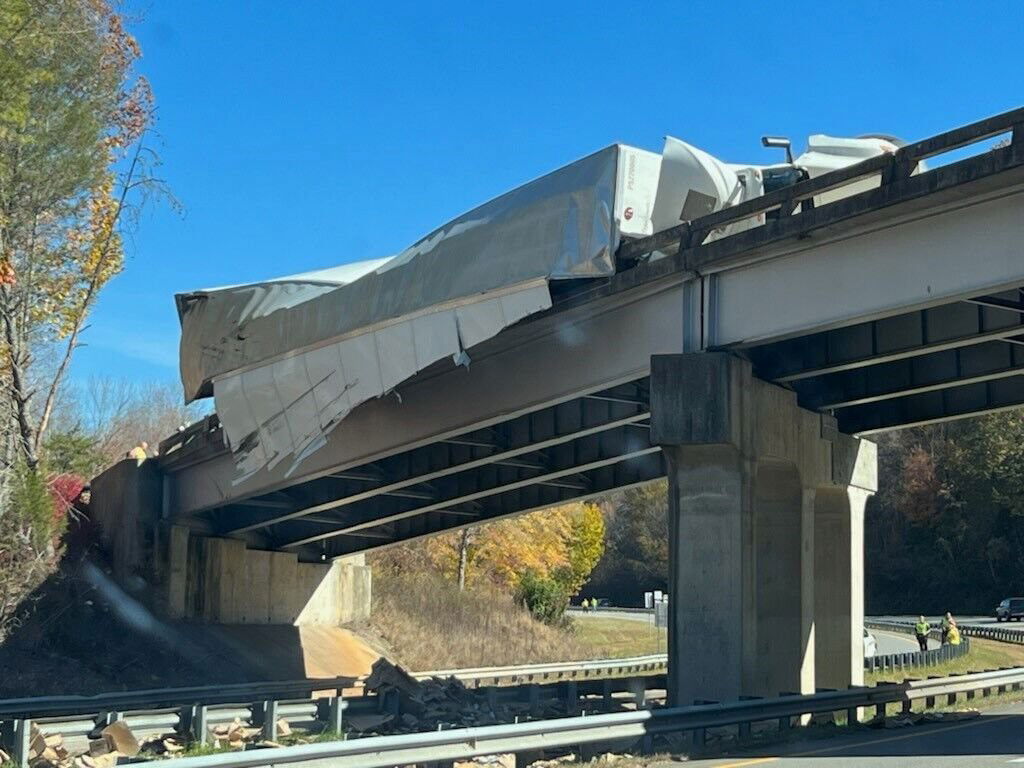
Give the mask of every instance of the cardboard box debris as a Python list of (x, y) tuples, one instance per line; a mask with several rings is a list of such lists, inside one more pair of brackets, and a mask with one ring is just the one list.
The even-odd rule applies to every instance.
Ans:
[(105, 727), (100, 734), (109, 742), (112, 751), (116, 751), (124, 755), (132, 757), (136, 756), (140, 750), (140, 744), (128, 725), (122, 720), (118, 720)]

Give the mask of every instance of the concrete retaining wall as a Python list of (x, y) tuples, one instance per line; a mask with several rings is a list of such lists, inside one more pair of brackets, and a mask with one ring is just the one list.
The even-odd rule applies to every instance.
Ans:
[(336, 625), (368, 617), (370, 610), (371, 576), (361, 557), (341, 559), (330, 563), (300, 563), (294, 553), (248, 550), (241, 540), (196, 536), (189, 536), (185, 573), (184, 592), (168, 597), (171, 614), (184, 618), (228, 624), (261, 624)]
[(368, 617), (371, 605), (371, 575), (362, 555), (325, 563), (301, 563), (293, 552), (247, 550), (242, 540), (197, 535), (184, 526), (170, 525), (162, 519), (163, 479), (156, 461), (121, 460), (92, 481), (90, 515), (97, 528), (102, 547), (111, 558), (117, 579), (124, 583), (137, 576), (149, 586), (139, 596), (155, 610), (176, 619), (188, 619), (229, 624), (336, 625)]
[(125, 459), (110, 467), (91, 482), (89, 518), (97, 525), (101, 545), (110, 556), (116, 577), (123, 582), (131, 576), (140, 576), (149, 581), (159, 576), (157, 565), (160, 559), (153, 556), (160, 548), (158, 526), (162, 495), (162, 477), (156, 462), (151, 460), (140, 463), (133, 459)]

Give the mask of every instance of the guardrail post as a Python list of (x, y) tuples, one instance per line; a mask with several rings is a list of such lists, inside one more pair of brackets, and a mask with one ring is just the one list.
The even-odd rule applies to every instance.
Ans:
[[(792, 724), (790, 716), (779, 717), (778, 724), (779, 731), (786, 731), (790, 729)], [(779, 696), (788, 696), (801, 695), (800, 693), (783, 691), (785, 692), (780, 692)]]
[(98, 726), (106, 726), (123, 719), (123, 713), (118, 711), (104, 711), (99, 713), (95, 721)]
[[(751, 735), (751, 722), (749, 721), (738, 723), (738, 730), (737, 735), (739, 740), (749, 739)], [(742, 695), (738, 698), (742, 701), (757, 700), (764, 697), (752, 696), (746, 696)]]
[(18, 768), (28, 768), (31, 742), (31, 719), (19, 719), (12, 722), (12, 760)]
[(317, 719), (325, 724), (325, 729), (329, 732), (342, 734), (342, 727), (343, 711), (345, 704), (342, 695), (337, 695), (329, 697), (322, 698), (317, 701)]
[(179, 713), (179, 722), (178, 731), (183, 735), (191, 735), (193, 740), (202, 746), (209, 742), (208, 721), (208, 706), (199, 704), (182, 707)]
[(644, 681), (638, 678), (635, 678), (630, 681), (629, 685), (635, 701), (635, 706), (637, 710), (641, 710), (647, 708), (646, 695), (646, 687)]
[(529, 709), (531, 717), (537, 717), (541, 715), (540, 702), (540, 690), (539, 685), (535, 683), (528, 684)]
[[(847, 727), (859, 725), (860, 721), (860, 707), (852, 707), (847, 709), (846, 713), (847, 719)], [(867, 686), (857, 685), (859, 686), (851, 686), (849, 690), (868, 690)]]
[[(930, 709), (935, 707), (935, 696), (926, 696), (924, 705), (926, 709)], [(938, 679), (941, 677), (937, 675), (929, 675), (927, 679)]]
[(611, 712), (613, 702), (611, 681), (606, 679), (602, 681), (602, 693), (604, 712)]
[(579, 698), (578, 691), (578, 683), (574, 680), (569, 680), (564, 683), (564, 693), (565, 705), (567, 714), (574, 715), (578, 707)]
[(266, 700), (258, 707), (262, 717), (261, 726), (263, 738), (270, 741), (274, 741), (277, 736), (278, 704), (277, 700)]
[[(706, 742), (706, 728), (697, 728), (692, 731), (692, 743), (695, 748), (699, 748), (704, 746)], [(697, 699), (692, 703), (697, 706), (715, 704), (719, 702), (711, 700)]]

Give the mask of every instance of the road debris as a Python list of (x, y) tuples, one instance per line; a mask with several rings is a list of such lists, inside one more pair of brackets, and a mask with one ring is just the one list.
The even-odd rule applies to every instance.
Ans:
[(561, 702), (545, 701), (532, 704), (520, 701), (501, 701), (494, 694), (494, 689), (471, 689), (455, 677), (441, 678), (417, 679), (398, 666), (381, 657), (374, 665), (364, 684), (365, 690), (377, 694), (389, 712), (400, 714), (383, 721), (374, 722), (360, 721), (356, 716), (348, 717), (347, 722), (355, 730), (391, 734), (455, 727), (484, 726), (512, 722), (529, 717), (555, 717), (565, 715)]
[(126, 722), (118, 720), (105, 727), (101, 732), (101, 736), (109, 743), (111, 752), (115, 751), (132, 758), (140, 752), (140, 744)]

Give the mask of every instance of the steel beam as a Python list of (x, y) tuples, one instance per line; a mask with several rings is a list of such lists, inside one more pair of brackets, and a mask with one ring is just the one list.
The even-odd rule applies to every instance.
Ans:
[(967, 348), (956, 349), (848, 372), (843, 372), (814, 379), (806, 379), (794, 384), (801, 406), (813, 410), (829, 410), (871, 403), (1014, 376), (1024, 372), (1024, 348), (1017, 345), (994, 341)]
[(1010, 329), (1002, 329), (972, 334), (883, 354), (865, 356), (839, 363), (787, 373), (776, 376), (770, 376), (769, 380), (779, 383), (788, 383), (821, 376), (927, 355), (948, 350), (958, 349), (994, 340), (1011, 340), (1022, 335), (1022, 328), (1017, 327)]
[(994, 412), (1024, 405), (1024, 374), (1015, 376), (913, 395), (887, 401), (854, 406), (838, 410), (836, 416), (840, 430), (851, 434), (868, 435), (889, 429), (919, 426)]
[[(615, 429), (649, 418), (649, 413), (645, 410), (625, 417), (610, 420), (550, 438), (479, 458), (463, 462), (349, 495), (238, 526), (225, 531), (225, 535), (236, 535), (294, 520), (310, 515), (341, 508), (367, 501), (381, 495), (399, 495), (402, 489), (481, 468), (502, 461), (530, 455), (542, 450)], [(535, 461), (526, 463), (524, 468), (543, 468), (544, 464)]]
[(525, 479), (451, 499), (389, 515), (372, 518), (345, 526), (333, 531), (325, 532), (286, 542), (279, 546), (286, 549), (301, 546), (310, 543), (418, 516), (459, 504), (484, 498), (500, 493), (539, 484), (545, 481), (554, 480), (564, 477), (659, 452), (661, 448), (648, 446), (643, 448), (535, 477)]
[(429, 515), (414, 516), (396, 523), (392, 541), (360, 546), (335, 538), (328, 543), (328, 552), (333, 557), (416, 540), (455, 529), (467, 524), (477, 524), (518, 514), (523, 514), (567, 503), (594, 498), (613, 490), (623, 490), (646, 483), (664, 476), (663, 462), (659, 450), (641, 456), (597, 467), (587, 472), (591, 488), (585, 492), (534, 485), (503, 490), (482, 500), (483, 504), (473, 520), (448, 521)]

